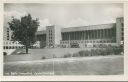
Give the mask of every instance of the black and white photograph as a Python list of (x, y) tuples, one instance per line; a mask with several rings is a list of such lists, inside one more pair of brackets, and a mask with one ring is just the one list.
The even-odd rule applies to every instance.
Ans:
[(3, 75), (6, 76), (62, 76), (66, 75), (70, 76), (98, 75), (124, 75), (124, 14), (123, 3), (82, 3), (56, 3), (52, 4), (48, 3), (4, 3), (4, 15), (3, 38)]

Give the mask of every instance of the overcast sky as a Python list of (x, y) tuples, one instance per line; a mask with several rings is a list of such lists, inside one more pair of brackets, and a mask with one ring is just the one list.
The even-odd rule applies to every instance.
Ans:
[(123, 4), (89, 4), (33, 4), (28, 3), (24, 4), (18, 3), (14, 3), (16, 4), (5, 4), (4, 9), (5, 11), (4, 16), (5, 20), (5, 24), (9, 21), (11, 16), (13, 16), (17, 18), (21, 18), (20, 17), (25, 15), (25, 14), (29, 13), (31, 14), (33, 18), (39, 18), (40, 24), (40, 26), (38, 30), (42, 30), (45, 29), (45, 26), (50, 25), (57, 25), (61, 26), (65, 28), (79, 26), (83, 26), (92, 25), (101, 24), (114, 23), (117, 17), (123, 17)]

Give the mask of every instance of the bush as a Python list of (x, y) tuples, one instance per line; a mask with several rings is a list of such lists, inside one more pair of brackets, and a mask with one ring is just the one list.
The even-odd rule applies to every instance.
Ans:
[(78, 52), (80, 57), (82, 57), (87, 53), (84, 51), (80, 51)]
[(113, 55), (114, 53), (114, 52), (112, 47), (108, 47), (107, 49), (106, 47), (106, 54), (109, 55)]
[(43, 55), (42, 59), (46, 59), (45, 55), (44, 57)]
[(53, 58), (57, 58), (58, 57), (54, 54), (53, 53)]
[(3, 52), (4, 57), (6, 55), (8, 54), (5, 52)]
[(82, 57), (86, 56), (90, 56), (91, 52), (87, 50), (83, 51), (84, 50), (80, 51), (79, 52), (79, 56)]
[(72, 57), (72, 54), (68, 53), (69, 54), (66, 54), (62, 57), (65, 58)]
[(114, 54), (116, 55), (120, 55), (121, 53), (122, 51), (123, 53), (123, 48), (120, 46), (116, 46), (118, 47), (113, 47)]
[(73, 53), (72, 57), (79, 57), (79, 53)]
[(123, 48), (119, 46), (118, 47), (112, 46), (107, 47), (98, 49), (91, 49), (90, 51), (86, 50), (79, 51), (78, 53), (74, 53), (73, 56), (74, 57), (79, 57), (92, 56), (100, 56), (113, 55), (113, 54), (118, 55), (122, 53), (123, 52)]
[(91, 49), (90, 54), (90, 56), (98, 56), (99, 54), (99, 50), (97, 49)]

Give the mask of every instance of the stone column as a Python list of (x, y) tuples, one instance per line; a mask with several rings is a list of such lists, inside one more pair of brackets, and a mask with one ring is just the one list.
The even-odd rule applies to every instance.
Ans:
[(95, 30), (95, 37), (97, 40), (97, 30)]
[(105, 29), (103, 29), (103, 40), (105, 37)]

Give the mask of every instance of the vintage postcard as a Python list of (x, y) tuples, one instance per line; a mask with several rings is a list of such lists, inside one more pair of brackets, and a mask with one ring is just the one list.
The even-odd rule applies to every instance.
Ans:
[[(44, 2), (38, 3), (32, 2), (22, 3), (24, 2), (19, 3), (9, 2), (2, 3), (3, 9), (3, 25), (1, 28), (3, 29), (2, 34), (3, 39), (2, 40), (3, 45), (2, 46), (2, 76), (4, 80), (13, 76), (13, 79), (17, 77), (22, 79), (29, 78), (42, 78), (46, 77), (48, 81), (48, 77), (56, 78), (60, 78), (73, 80), (78, 77), (79, 78), (84, 78), (86, 81), (85, 77), (91, 78), (99, 78), (97, 77), (104, 78), (109, 78), (106, 80), (115, 79), (122, 79), (126, 80), (126, 61), (125, 56), (127, 59), (125, 52), (126, 45), (125, 42), (126, 41), (125, 32), (126, 27), (125, 25), (126, 21), (125, 16), (125, 8), (126, 2), (107, 2), (109, 3), (101, 2), (87, 2), (82, 3), (72, 2), (59, 2)], [(32, 79), (27, 79), (30, 80)]]

